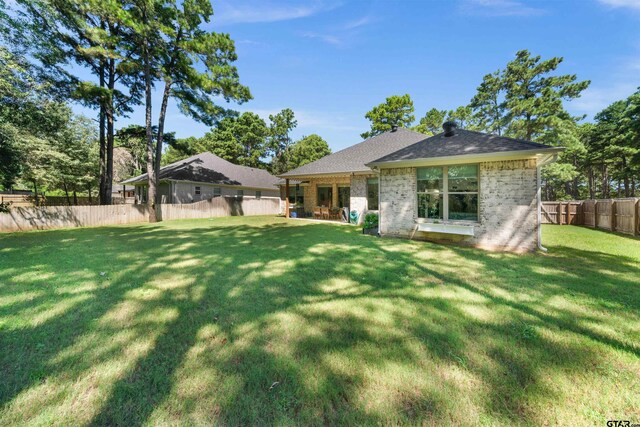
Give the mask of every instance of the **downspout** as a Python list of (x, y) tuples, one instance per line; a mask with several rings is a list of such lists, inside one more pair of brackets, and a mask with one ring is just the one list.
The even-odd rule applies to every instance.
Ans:
[(381, 191), (381, 171), (379, 167), (378, 167), (376, 171), (378, 178), (378, 231), (377, 233), (378, 237), (381, 237), (381, 226), (382, 220), (381, 222), (382, 217), (381, 214), (382, 210)]
[(549, 250), (543, 246), (541, 241), (542, 235), (541, 224), (542, 214), (541, 207), (542, 203), (541, 198), (541, 164), (537, 160), (537, 166), (536, 170), (537, 178), (536, 176), (537, 186), (537, 245), (538, 249), (545, 252)]

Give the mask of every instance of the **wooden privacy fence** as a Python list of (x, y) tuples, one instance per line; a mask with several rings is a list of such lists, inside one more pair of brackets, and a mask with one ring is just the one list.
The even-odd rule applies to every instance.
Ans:
[(633, 235), (640, 235), (640, 198), (624, 198), (620, 199), (610, 199), (558, 202), (542, 202), (542, 223), (580, 225)]
[[(120, 204), (103, 206), (51, 206), (29, 207), (12, 207), (9, 213), (0, 213), (0, 232), (7, 232), (70, 227), (84, 227), (134, 223), (148, 221), (148, 211), (146, 205)], [(219, 217), (230, 216), (275, 215), (279, 213), (280, 199), (275, 197), (258, 199), (247, 197), (240, 198), (232, 197), (218, 197), (190, 204), (164, 204), (158, 205), (158, 216), (164, 220)]]

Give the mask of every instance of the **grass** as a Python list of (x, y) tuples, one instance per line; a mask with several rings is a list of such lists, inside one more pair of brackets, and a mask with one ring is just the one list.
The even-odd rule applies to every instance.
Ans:
[(640, 240), (572, 226), (547, 226), (543, 232), (548, 254), (512, 255), (456, 247), (362, 236), (356, 228), (266, 217), (233, 218), (0, 235), (0, 425), (39, 424), (73, 425), (242, 424), (305, 424), (604, 425), (609, 418), (640, 422)]

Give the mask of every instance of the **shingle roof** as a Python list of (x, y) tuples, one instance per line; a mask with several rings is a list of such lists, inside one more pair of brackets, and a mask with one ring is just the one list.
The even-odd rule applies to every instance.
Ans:
[(359, 143), (283, 174), (282, 173), (281, 177), (360, 172), (366, 172), (372, 170), (365, 165), (367, 163), (408, 146), (427, 137), (423, 134), (402, 128), (399, 128), (395, 131), (386, 132), (363, 141)]
[(457, 129), (455, 135), (447, 137), (442, 133), (422, 140), (418, 142), (369, 162), (371, 166), (379, 163), (414, 160), (439, 157), (501, 153), (536, 150), (543, 151), (559, 151), (557, 148), (529, 141), (462, 129)]
[[(209, 152), (204, 152), (162, 167), (159, 174), (159, 180), (190, 181), (217, 184), (232, 185), (273, 190), (279, 179), (262, 169), (236, 165)], [(148, 179), (146, 173), (124, 181), (123, 183), (141, 183)]]

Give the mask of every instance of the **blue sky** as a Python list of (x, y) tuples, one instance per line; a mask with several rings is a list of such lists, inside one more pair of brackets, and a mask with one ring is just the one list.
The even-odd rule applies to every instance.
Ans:
[[(263, 117), (287, 107), (294, 110), (299, 124), (294, 137), (316, 133), (325, 138), (334, 151), (359, 142), (359, 134), (370, 127), (363, 115), (390, 95), (409, 93), (414, 101), (417, 119), (431, 108), (450, 109), (468, 103), (484, 75), (504, 66), (521, 48), (546, 58), (557, 55), (565, 58), (559, 70), (593, 82), (582, 98), (567, 105), (571, 113), (593, 115), (613, 101), (626, 97), (640, 85), (640, 0), (523, 1), (513, 0), (386, 1), (330, 1), (289, 2), (281, 0), (223, 0), (213, 2), (215, 16), (209, 28), (229, 33), (235, 41), (239, 58), (237, 64), (242, 82), (251, 88), (254, 99), (236, 109), (255, 111)], [(169, 110), (166, 128), (181, 137), (203, 135), (209, 128), (183, 116), (173, 103)], [(139, 106), (131, 118), (119, 120), (118, 126), (144, 122), (144, 108)], [(160, 99), (155, 97), (155, 117)], [(77, 106), (77, 112), (92, 113)]]

